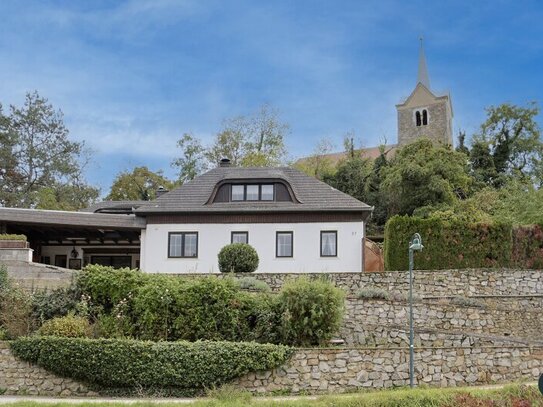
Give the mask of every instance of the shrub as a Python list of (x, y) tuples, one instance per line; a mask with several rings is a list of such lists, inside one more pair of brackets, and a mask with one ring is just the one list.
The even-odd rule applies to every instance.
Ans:
[(184, 390), (188, 395), (207, 388), (217, 386), (250, 372), (268, 370), (279, 366), (288, 360), (292, 353), (291, 349), (283, 346), (267, 344), (222, 342), (149, 342), (129, 340), (101, 339), (97, 340), (89, 339), (39, 337), (21, 338), (11, 343), (14, 354), (21, 359), (34, 363), (56, 374), (108, 388), (141, 388), (145, 389), (174, 388)]
[(376, 299), (389, 300), (391, 297), (390, 292), (381, 288), (367, 287), (358, 291), (357, 296), (358, 299)]
[(19, 234), (0, 234), (0, 240), (18, 240), (27, 241), (27, 237), (25, 235)]
[(247, 273), (254, 272), (258, 268), (259, 260), (256, 250), (250, 245), (243, 243), (235, 243), (224, 246), (221, 250), (218, 255), (219, 270), (222, 272)]
[(385, 227), (385, 270), (408, 270), (408, 245), (413, 234), (417, 232), (421, 234), (424, 247), (423, 252), (415, 252), (415, 268), (425, 270), (494, 267), (508, 267), (511, 262), (512, 238), (512, 225), (496, 223), (490, 224), (478, 223), (474, 224), (457, 220), (443, 220), (436, 218), (425, 219), (406, 216), (393, 216), (387, 223)]
[(264, 281), (258, 279), (253, 277), (245, 277), (238, 280), (237, 281), (241, 289), (258, 291), (265, 292), (270, 292), (271, 290), (270, 286)]
[[(188, 305), (180, 303), (181, 299), (181, 289), (182, 283), (180, 279), (170, 277), (156, 276), (137, 289), (133, 299), (133, 316), (135, 324), (137, 327), (138, 336), (142, 339), (159, 340), (167, 340), (178, 339), (173, 332), (173, 325), (176, 318), (182, 310), (181, 307)], [(129, 308), (124, 311), (119, 309), (116, 317), (121, 318), (130, 312)], [(130, 304), (126, 304), (128, 308)]]
[(50, 336), (74, 338), (79, 338), (88, 337), (90, 334), (90, 324), (86, 318), (70, 315), (66, 316), (53, 318), (45, 322), (38, 331), (39, 334), (43, 336)]
[(177, 309), (178, 315), (174, 323), (175, 334), (177, 338), (194, 341), (203, 339), (208, 340), (245, 340), (250, 334), (250, 316), (255, 304), (254, 297), (247, 293), (243, 293), (235, 282), (231, 279), (220, 279), (212, 277), (194, 280), (182, 287)]
[(22, 289), (8, 277), (6, 266), (0, 266), (0, 326), (2, 326), (5, 337), (11, 339), (30, 334), (35, 329), (37, 324), (32, 313), (32, 299), (31, 295)]
[(79, 291), (74, 285), (67, 288), (58, 288), (51, 291), (39, 291), (34, 293), (32, 297), (32, 312), (35, 319), (42, 322), (57, 317), (62, 317), (76, 310), (79, 300)]
[(145, 284), (152, 277), (138, 270), (132, 270), (127, 268), (117, 269), (110, 267), (95, 265), (89, 265), (80, 273), (77, 280), (77, 284), (83, 294), (89, 295), (91, 301), (96, 305), (102, 306), (105, 310), (111, 310), (115, 304), (119, 303), (121, 300), (129, 298), (137, 289)]
[(280, 314), (280, 332), (281, 342), (300, 346), (317, 345), (329, 341), (339, 329), (342, 321), (344, 310), (344, 292), (329, 282), (322, 280), (310, 281), (306, 276), (297, 279), (286, 281), (277, 297)]

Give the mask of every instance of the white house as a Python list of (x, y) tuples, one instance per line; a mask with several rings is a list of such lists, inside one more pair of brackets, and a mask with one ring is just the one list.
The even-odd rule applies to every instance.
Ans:
[(117, 266), (139, 267), (148, 273), (218, 273), (217, 255), (221, 248), (232, 242), (245, 242), (256, 248), (260, 261), (257, 272), (335, 272), (363, 270), (363, 240), (365, 232), (365, 222), (373, 208), (327, 185), (292, 168), (240, 168), (231, 166), (229, 160), (222, 160), (220, 166), (171, 191), (160, 195), (156, 200), (148, 202), (117, 202), (101, 203), (84, 212), (43, 211), (0, 208), (0, 227), (9, 232), (26, 234), (35, 253), (34, 260), (66, 267), (95, 263)]

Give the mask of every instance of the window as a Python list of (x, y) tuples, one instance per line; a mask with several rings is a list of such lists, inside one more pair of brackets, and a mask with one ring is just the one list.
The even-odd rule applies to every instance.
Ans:
[(246, 188), (246, 200), (249, 201), (258, 201), (259, 199), (259, 185), (247, 185)]
[(274, 188), (273, 184), (269, 185), (262, 185), (261, 188), (261, 200), (264, 201), (273, 201), (274, 199)]
[(243, 185), (232, 185), (232, 201), (241, 201), (245, 200), (245, 186)]
[(231, 235), (231, 243), (243, 243), (248, 244), (248, 232), (232, 232)]
[(55, 266), (65, 268), (67, 267), (67, 255), (55, 255)]
[(321, 231), (320, 246), (321, 244), (320, 253), (321, 257), (337, 257), (337, 231)]
[(198, 255), (198, 232), (173, 232), (169, 234), (169, 240), (168, 257), (173, 258), (196, 258)]
[(428, 110), (426, 109), (415, 110), (415, 115), (414, 117), (416, 126), (418, 127), (428, 125), (429, 119)]
[(293, 232), (276, 232), (276, 257), (293, 257)]
[(424, 125), (428, 125), (428, 112), (425, 108), (422, 113), (422, 124)]
[[(274, 194), (275, 191), (274, 184), (251, 184), (239, 185), (233, 184), (235, 185), (231, 185), (231, 201), (273, 201), (275, 197)], [(225, 201), (222, 195), (215, 201), (220, 202)]]

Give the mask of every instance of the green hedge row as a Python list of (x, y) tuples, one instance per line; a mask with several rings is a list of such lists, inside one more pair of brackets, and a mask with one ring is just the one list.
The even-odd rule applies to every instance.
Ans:
[(512, 262), (514, 266), (523, 268), (534, 269), (543, 269), (543, 225), (532, 225), (530, 226), (521, 226), (513, 229), (513, 243)]
[(250, 372), (269, 370), (285, 363), (294, 352), (291, 348), (279, 345), (250, 343), (216, 342), (201, 341), (197, 342), (156, 342), (129, 340), (66, 338), (43, 337), (24, 337), (11, 342), (11, 347), (15, 355), (24, 360), (38, 365), (61, 376), (68, 377), (101, 387), (119, 389), (128, 389), (141, 388), (146, 390), (171, 388), (183, 390), (187, 394), (193, 394), (201, 390), (222, 384)]
[(27, 241), (27, 237), (25, 235), (19, 234), (0, 234), (0, 240), (18, 240)]
[(511, 266), (513, 244), (512, 239), (512, 227), (508, 224), (485, 224), (481, 223), (473, 224), (461, 221), (449, 221), (433, 218), (426, 219), (406, 216), (395, 216), (388, 221), (385, 227), (385, 270), (408, 270), (408, 252), (409, 242), (413, 234), (417, 232), (421, 235), (424, 247), (423, 252), (415, 252), (415, 268), (421, 270), (507, 267)]

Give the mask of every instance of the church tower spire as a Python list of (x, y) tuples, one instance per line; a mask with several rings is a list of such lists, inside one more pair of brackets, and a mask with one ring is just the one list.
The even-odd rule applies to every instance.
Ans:
[(423, 44), (423, 39), (420, 37), (420, 45), (417, 82), (415, 88), (408, 98), (396, 106), (398, 117), (398, 144), (401, 146), (408, 144), (422, 137), (428, 138), (437, 144), (449, 145), (453, 146), (452, 133), (452, 123), (453, 111), (450, 97), (448, 93), (435, 93), (430, 88), (430, 84)]
[(419, 83), (423, 84), (426, 88), (430, 90), (430, 84), (427, 66), (424, 51), (423, 43), (423, 39), (421, 36), (420, 39), (419, 62), (418, 69), (418, 73), (417, 84)]

